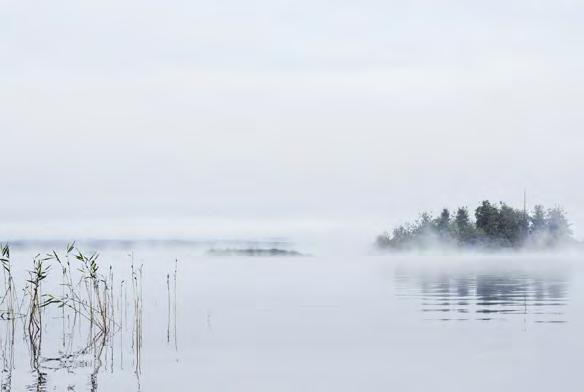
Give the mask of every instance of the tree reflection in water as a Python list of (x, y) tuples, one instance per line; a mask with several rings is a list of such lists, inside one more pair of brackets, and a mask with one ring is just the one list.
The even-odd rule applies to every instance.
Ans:
[[(564, 308), (568, 299), (566, 275), (559, 273), (551, 274), (533, 273), (522, 271), (491, 271), (471, 272), (467, 271), (439, 272), (434, 273), (401, 269), (395, 274), (398, 297), (416, 299), (420, 301), (422, 311), (429, 320), (452, 321), (489, 321), (494, 320), (507, 321), (516, 316), (521, 316), (526, 320), (537, 323), (566, 323)], [(438, 313), (438, 317), (431, 316)]]

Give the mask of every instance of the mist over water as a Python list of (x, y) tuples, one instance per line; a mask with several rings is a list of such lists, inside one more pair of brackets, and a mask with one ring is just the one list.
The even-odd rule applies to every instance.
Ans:
[[(0, 389), (4, 391), (303, 391), (575, 391), (581, 390), (584, 319), (584, 186), (581, 182), (584, 114), (584, 3), (572, 0), (489, 2), (365, 0), (359, 2), (232, 0), (214, 2), (102, 0), (98, 1), (3, 2), (0, 21), (0, 177), (0, 235), (2, 271), (0, 277)], [(475, 224), (474, 207), (489, 199), (497, 212), (485, 205), (482, 224)], [(540, 203), (550, 209), (527, 216)], [(565, 209), (570, 224), (558, 218)]]
[[(11, 244), (15, 281), (21, 291), (35, 255), (65, 248), (73, 238), (80, 250), (100, 253), (100, 274), (112, 274), (114, 333), (87, 345), (87, 321), (73, 324), (53, 305), (44, 309), (42, 345), (29, 345), (23, 317), (17, 320), (14, 329), (10, 320), (0, 319), (3, 336), (2, 359), (8, 366), (0, 381), (5, 390), (62, 390), (73, 387), (76, 391), (121, 390), (156, 391), (171, 387), (180, 389), (274, 391), (322, 390), (349, 391), (359, 390), (384, 391), (389, 387), (407, 391), (447, 390), (508, 391), (527, 390), (534, 392), (553, 390), (561, 377), (565, 391), (578, 391), (579, 357), (584, 347), (578, 338), (584, 326), (584, 271), (580, 247), (557, 247), (543, 251), (499, 249), (459, 249), (437, 240), (428, 249), (391, 252), (379, 250), (374, 238), (387, 227), (369, 219), (279, 219), (105, 218), (97, 219), (24, 220), (0, 225), (0, 235)], [(136, 317), (132, 307), (131, 264), (140, 269), (143, 308), (139, 313), (141, 346), (135, 345)], [(60, 268), (54, 261), (43, 293), (61, 293)], [(176, 266), (176, 292), (173, 278)], [(489, 376), (489, 382), (476, 382)], [(303, 256), (286, 257), (297, 252)]]
[[(565, 391), (577, 391), (579, 355), (584, 346), (577, 337), (584, 326), (584, 270), (577, 256), (508, 255), (451, 255), (435, 256), (395, 255), (367, 256), (316, 255), (309, 257), (211, 257), (192, 247), (133, 244), (131, 248), (105, 248), (100, 259), (105, 271), (111, 263), (116, 280), (127, 279), (131, 260), (143, 269), (144, 307), (143, 349), (139, 378), (135, 373), (130, 309), (126, 328), (107, 345), (99, 363), (91, 353), (59, 362), (61, 347), (61, 322), (58, 308), (47, 308), (44, 316), (47, 323), (40, 359), (40, 371), (45, 374), (41, 390), (63, 389), (73, 384), (78, 391), (129, 390), (155, 391), (166, 387), (223, 391), (240, 388), (257, 391), (310, 389), (352, 391), (359, 387), (374, 391), (386, 390), (389, 385), (405, 390), (467, 390), (470, 384), (476, 391), (515, 390), (545, 391), (557, 386), (557, 377), (562, 377)], [(13, 391), (23, 384), (38, 389), (38, 378), (31, 371), (26, 345), (15, 345), (15, 366), (10, 374)], [(14, 250), (15, 282), (21, 282), (35, 248), (21, 247)], [(176, 331), (173, 316), (168, 320), (167, 275), (172, 276), (176, 257), (178, 261), (176, 313), (171, 308), (170, 314), (176, 314)], [(498, 374), (487, 383), (475, 383), (486, 374)], [(59, 289), (58, 281), (45, 287), (46, 292)], [(86, 338), (81, 328), (74, 339), (79, 343)], [(116, 314), (124, 314), (123, 295), (121, 310), (116, 307)], [(115, 285), (116, 298), (124, 291)], [(18, 343), (23, 328), (16, 328)], [(8, 321), (0, 321), (0, 327), (6, 328)]]

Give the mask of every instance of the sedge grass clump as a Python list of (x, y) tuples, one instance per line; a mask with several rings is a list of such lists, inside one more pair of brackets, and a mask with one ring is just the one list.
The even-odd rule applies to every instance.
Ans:
[[(61, 296), (50, 295), (51, 303), (59, 303), (60, 308), (67, 308), (73, 312), (75, 320), (78, 316), (89, 322), (89, 329), (88, 342), (96, 341), (98, 337), (107, 336), (115, 331), (119, 324), (115, 321), (114, 314), (113, 287), (113, 272), (111, 265), (108, 276), (100, 275), (100, 267), (98, 263), (99, 253), (86, 255), (72, 244), (67, 247), (65, 258), (60, 257), (58, 253), (52, 251), (50, 258), (56, 260), (62, 268), (62, 289)], [(77, 279), (73, 279), (72, 268), (70, 260), (71, 254), (79, 263), (76, 270), (78, 274)], [(64, 310), (61, 314), (64, 318)]]
[(29, 279), (27, 279), (27, 287), (26, 287), (29, 300), (29, 305), (27, 313), (28, 319), (27, 323), (29, 335), (34, 335), (42, 332), (42, 314), (41, 309), (56, 301), (49, 296), (45, 301), (41, 301), (44, 297), (41, 292), (41, 283), (47, 278), (50, 266), (46, 265), (47, 258), (42, 258), (38, 254), (33, 260), (33, 269), (29, 271)]
[(12, 266), (10, 256), (10, 250), (8, 244), (0, 244), (0, 259), (3, 269), (5, 291), (0, 302), (0, 306), (6, 306), (1, 312), (1, 318), (13, 320), (15, 319), (15, 309), (17, 302), (17, 298), (14, 285), (14, 280), (12, 274)]
[[(136, 268), (132, 259), (130, 280), (115, 281), (113, 267), (103, 268), (98, 252), (89, 254), (82, 252), (73, 242), (67, 245), (64, 252), (52, 251), (45, 254), (37, 254), (33, 259), (32, 267), (27, 272), (25, 285), (20, 296), (16, 289), (9, 245), (0, 245), (0, 259), (3, 269), (4, 289), (0, 288), (0, 319), (8, 321), (7, 336), (0, 340), (0, 346), (5, 373), (13, 368), (14, 333), (16, 323), (22, 321), (22, 330), (29, 350), (32, 368), (38, 374), (39, 386), (43, 383), (47, 360), (58, 362), (62, 368), (72, 369), (79, 357), (92, 354), (96, 373), (101, 365), (103, 350), (111, 353), (110, 359), (113, 366), (113, 347), (115, 334), (120, 332), (120, 345), (123, 346), (124, 326), (132, 329), (131, 346), (134, 352), (135, 373), (139, 377), (141, 371), (143, 323), (143, 303), (142, 266)], [(47, 328), (58, 328), (59, 323), (53, 322), (43, 325), (43, 318), (61, 318), (62, 342), (58, 356), (51, 357), (41, 356), (42, 337)], [(168, 316), (166, 340), (169, 344), (174, 328), (174, 342), (176, 347), (176, 305), (177, 263), (175, 262), (174, 275), (166, 274)], [(58, 309), (49, 313), (48, 308), (54, 306)]]
[(4, 324), (6, 325), (4, 339), (0, 339), (0, 346), (2, 354), (2, 381), (0, 384), (2, 390), (11, 390), (12, 371), (14, 368), (14, 348), (15, 338), (16, 316), (15, 310), (17, 303), (17, 295), (15, 290), (14, 281), (12, 274), (12, 266), (10, 256), (10, 250), (8, 244), (0, 244), (0, 259), (3, 269), (5, 290), (0, 302), (0, 306), (5, 306), (4, 310), (1, 311), (0, 316), (2, 319), (8, 321)]
[(28, 298), (28, 309), (26, 315), (26, 333), (28, 337), (31, 366), (36, 375), (38, 385), (44, 385), (46, 382), (46, 373), (41, 371), (40, 363), (42, 343), (42, 334), (43, 330), (42, 319), (42, 309), (56, 301), (51, 298), (45, 299), (47, 297), (42, 294), (41, 287), (42, 282), (47, 278), (50, 266), (45, 263), (48, 259), (41, 257), (39, 253), (33, 260), (33, 269), (28, 271), (29, 277), (26, 282), (25, 292)]

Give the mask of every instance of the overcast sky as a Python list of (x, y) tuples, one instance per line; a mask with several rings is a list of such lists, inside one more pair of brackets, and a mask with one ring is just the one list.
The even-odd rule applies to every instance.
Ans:
[(475, 205), (482, 199), (503, 200), (521, 207), (524, 187), (530, 204), (561, 205), (567, 210), (580, 237), (584, 237), (583, 133), (584, 117), (584, 3), (579, 1), (306, 1), (175, 1), (120, 0), (31, 2), (0, 0), (0, 232), (10, 234), (11, 225), (38, 219), (45, 221), (112, 219), (149, 219), (236, 220), (242, 222), (313, 222), (330, 222), (375, 230), (415, 217), (421, 209), (437, 211), (444, 206)]

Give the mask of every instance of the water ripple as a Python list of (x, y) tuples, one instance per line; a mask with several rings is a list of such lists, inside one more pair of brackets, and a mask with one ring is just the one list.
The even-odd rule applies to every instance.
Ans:
[[(522, 271), (478, 272), (426, 273), (418, 271), (412, 272), (401, 269), (395, 274), (396, 296), (404, 301), (417, 301), (423, 314), (430, 315), (435, 313), (437, 317), (423, 319), (443, 322), (458, 321), (507, 321), (520, 320), (524, 323), (528, 322), (540, 324), (562, 324), (567, 322), (565, 311), (568, 300), (567, 278), (560, 274), (548, 275)], [(467, 314), (467, 318), (441, 316), (448, 313)]]

